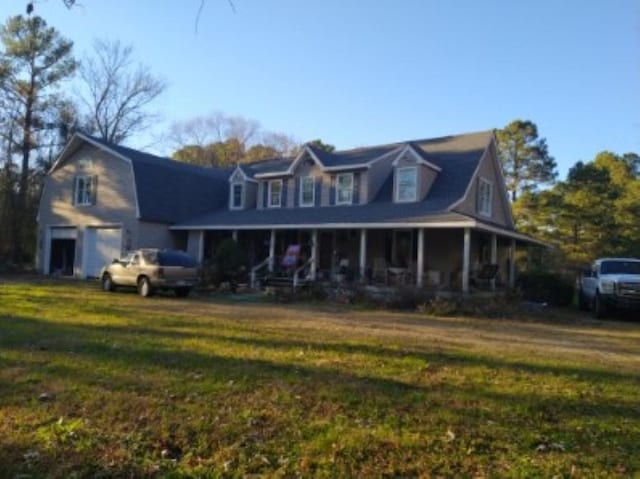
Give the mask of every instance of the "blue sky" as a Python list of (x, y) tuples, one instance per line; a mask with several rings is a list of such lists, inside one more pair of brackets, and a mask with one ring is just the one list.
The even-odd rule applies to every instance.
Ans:
[[(155, 105), (165, 118), (150, 135), (162, 135), (171, 120), (183, 120), (217, 110), (258, 120), (265, 129), (288, 133), (303, 141), (319, 138), (342, 148), (429, 137), (501, 127), (517, 117), (536, 122), (560, 168), (561, 178), (577, 160), (590, 160), (601, 150), (640, 152), (640, 3), (636, 0), (594, 1), (579, 0), (504, 1), (352, 0), (234, 0), (235, 14), (226, 0), (206, 0), (196, 31), (195, 22), (200, 0), (108, 0), (81, 0), (82, 6), (67, 11), (60, 0), (39, 0), (35, 11), (74, 42), (77, 54), (89, 51), (93, 37), (116, 39), (134, 46), (136, 56), (169, 82), (169, 89)], [(1, 17), (23, 12), (26, 0), (10, 0), (0, 4)], [(129, 143), (140, 148), (149, 139), (135, 138)]]

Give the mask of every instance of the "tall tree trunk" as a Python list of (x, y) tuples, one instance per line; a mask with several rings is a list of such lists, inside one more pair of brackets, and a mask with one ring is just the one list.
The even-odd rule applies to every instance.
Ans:
[(27, 229), (30, 219), (27, 206), (27, 201), (29, 184), (30, 162), (30, 155), (32, 147), (32, 134), (33, 112), (35, 101), (35, 86), (32, 78), (32, 80), (25, 107), (25, 113), (23, 129), (23, 135), (21, 148), (22, 152), (22, 158), (20, 176), (18, 187), (18, 194), (16, 208), (18, 214), (13, 215), (16, 221), (16, 225), (14, 239), (14, 261), (19, 264), (23, 263), (24, 259), (23, 255)]

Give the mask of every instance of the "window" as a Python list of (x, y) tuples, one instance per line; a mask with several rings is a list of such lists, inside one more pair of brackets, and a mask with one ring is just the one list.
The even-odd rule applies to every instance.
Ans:
[(282, 191), (282, 180), (273, 180), (268, 182), (268, 207), (281, 207)]
[(231, 209), (241, 209), (243, 206), (243, 183), (233, 183), (231, 189)]
[(488, 217), (492, 216), (493, 194), (493, 184), (489, 181), (483, 178), (480, 178), (478, 183), (477, 204), (477, 209), (479, 214)]
[(396, 185), (395, 183), (396, 199), (397, 202), (411, 202), (417, 200), (417, 168), (413, 166), (409, 167), (404, 167), (396, 169)]
[(74, 180), (74, 205), (90, 205), (95, 204), (97, 180), (97, 177), (93, 176), (77, 176)]
[(354, 178), (353, 173), (345, 173), (341, 174), (338, 174), (336, 178), (336, 205), (351, 204), (353, 197), (353, 192)]
[(300, 206), (315, 206), (315, 181), (313, 177), (310, 176), (300, 177), (300, 198), (299, 200)]

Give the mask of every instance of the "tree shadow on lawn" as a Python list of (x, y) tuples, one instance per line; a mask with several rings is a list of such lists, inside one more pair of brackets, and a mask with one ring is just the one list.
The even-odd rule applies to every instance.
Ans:
[[(341, 387), (363, 386), (383, 394), (418, 391), (428, 392), (428, 388), (395, 379), (346, 372), (342, 369), (296, 362), (277, 362), (265, 359), (231, 357), (212, 353), (204, 353), (168, 347), (164, 341), (178, 337), (190, 339), (201, 339), (203, 335), (136, 327), (133, 334), (128, 326), (63, 325), (33, 318), (15, 318), (11, 325), (0, 321), (0, 344), (4, 349), (36, 354), (67, 354), (80, 363), (83, 358), (99, 363), (114, 364), (117, 369), (134, 369), (138, 367), (163, 368), (182, 376), (199, 371), (212, 372), (221, 382), (246, 377), (258, 380), (286, 378), (293, 381), (304, 378)], [(640, 387), (640, 374), (636, 374), (568, 366), (560, 366), (499, 359), (471, 353), (427, 352), (410, 349), (401, 350), (378, 346), (351, 343), (249, 338), (210, 333), (205, 338), (244, 347), (295, 352), (309, 350), (347, 355), (364, 354), (374, 358), (415, 359), (422, 361), (434, 370), (445, 367), (483, 367), (490, 371), (542, 375), (562, 376), (572, 381), (583, 381), (597, 385), (606, 385)], [(33, 363), (8, 360), (15, 366), (43, 368), (62, 377), (73, 377), (73, 369), (58, 365), (48, 365), (45, 358)], [(622, 401), (611, 408), (633, 415), (640, 413), (640, 401), (627, 404)], [(137, 381), (128, 381), (115, 375), (109, 383), (115, 385), (121, 380), (119, 389), (136, 388), (140, 386)], [(88, 380), (100, 385), (105, 372), (87, 378), (87, 371), (83, 371), (80, 380)], [(581, 399), (561, 398), (574, 410)], [(506, 394), (505, 400), (517, 399)], [(143, 339), (143, 344), (133, 344)], [(0, 362), (8, 361), (0, 356)]]
[[(610, 427), (594, 443), (605, 448), (608, 440), (617, 445), (617, 454), (632, 455), (640, 443), (640, 430), (637, 425), (640, 414), (640, 402), (621, 397), (617, 402), (598, 394), (582, 397), (578, 394), (564, 396), (559, 392), (504, 391), (490, 381), (480, 384), (456, 381), (456, 376), (433, 383), (413, 383), (325, 366), (251, 358), (244, 358), (170, 348), (165, 341), (175, 337), (175, 331), (137, 328), (135, 340), (126, 326), (63, 325), (33, 318), (13, 318), (12, 322), (0, 321), (0, 347), (10, 353), (24, 353), (29, 356), (24, 362), (0, 356), (0, 365), (38, 370), (43, 376), (42, 384), (9, 382), (0, 373), (0, 406), (39, 407), (33, 396), (52, 378), (69, 386), (67, 390), (61, 390), (55, 401), (74, 402), (78, 384), (95, 391), (96, 396), (118, 390), (150, 395), (157, 394), (158, 385), (154, 384), (153, 371), (159, 371), (183, 385), (182, 396), (175, 398), (178, 403), (191, 391), (201, 391), (202, 383), (191, 379), (194, 373), (205, 374), (207, 383), (234, 384), (228, 406), (242, 410), (245, 397), (283, 382), (301, 396), (298, 417), (306, 418), (319, 400), (338, 405), (340, 410), (352, 420), (374, 411), (387, 417), (394, 417), (411, 429), (416, 418), (432, 415), (471, 435), (490, 419), (504, 427), (513, 426), (514, 448), (522, 454), (529, 453), (536, 447), (519, 428), (526, 426), (549, 433), (553, 430), (562, 436), (576, 437), (575, 424), (589, 425), (595, 420), (606, 421)], [(577, 368), (504, 361), (477, 355), (440, 352), (405, 351), (362, 344), (243, 338), (212, 334), (211, 341), (230, 342), (244, 347), (283, 350), (313, 349), (344, 355), (364, 354), (382, 358), (417, 358), (437, 368), (487, 367), (499, 378), (501, 372), (564, 376), (569, 380), (589, 381), (593, 387), (603, 383), (637, 387), (640, 383), (637, 375)], [(6, 448), (0, 444), (0, 458), (25, 454), (25, 449)], [(62, 355), (71, 355), (73, 360), (60, 365), (57, 360)], [(277, 403), (278, 399), (266, 395), (264, 401), (276, 401), (275, 407), (289, 407)], [(218, 394), (205, 388), (203, 402), (208, 394)], [(91, 367), (104, 364), (104, 370)], [(199, 338), (198, 334), (181, 336)], [(126, 377), (130, 371), (135, 377)]]
[[(144, 364), (191, 370), (203, 360), (227, 357), (185, 351), (167, 348), (161, 349), (157, 346), (141, 348), (128, 346), (131, 342), (146, 339), (153, 341), (203, 339), (251, 348), (297, 352), (311, 349), (315, 352), (324, 352), (342, 354), (364, 354), (372, 357), (402, 359), (414, 359), (422, 361), (433, 367), (452, 366), (479, 366), (493, 370), (569, 377), (573, 380), (579, 380), (614, 385), (626, 382), (640, 386), (640, 374), (576, 366), (543, 364), (539, 362), (527, 362), (504, 359), (497, 359), (486, 354), (469, 352), (422, 351), (414, 347), (392, 348), (355, 342), (316, 340), (257, 338), (255, 330), (246, 331), (247, 337), (221, 334), (212, 331), (213, 325), (185, 323), (186, 328), (197, 328), (197, 332), (178, 331), (173, 327), (166, 327), (160, 322), (156, 328), (128, 325), (99, 325), (85, 324), (65, 325), (35, 318), (18, 317), (10, 323), (0, 322), (0, 344), (5, 343), (5, 347), (13, 345), (25, 351), (36, 351), (40, 349), (47, 351), (86, 355), (100, 359), (112, 358), (120, 362), (125, 361), (131, 365)], [(452, 349), (460, 349), (460, 344), (450, 344)], [(436, 349), (441, 349), (444, 343), (439, 342)], [(525, 339), (521, 342), (529, 344)]]

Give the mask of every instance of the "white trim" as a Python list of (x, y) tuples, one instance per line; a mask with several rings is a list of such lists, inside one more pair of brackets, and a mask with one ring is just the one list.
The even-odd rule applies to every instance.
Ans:
[(469, 220), (457, 221), (426, 222), (412, 223), (403, 222), (401, 223), (316, 223), (312, 224), (252, 225), (243, 224), (239, 225), (196, 225), (184, 227), (176, 226), (169, 227), (170, 230), (226, 230), (238, 229), (239, 230), (266, 230), (317, 229), (321, 230), (334, 229), (359, 229), (363, 228), (372, 229), (406, 229), (423, 227), (426, 228), (450, 228), (475, 227), (477, 223), (474, 219), (467, 219)]
[(466, 201), (475, 182), (486, 156), (490, 146), (486, 146), (484, 151), (472, 175), (465, 191), (462, 197), (450, 205), (447, 211), (452, 211), (460, 205)]
[[(315, 194), (316, 192), (316, 183), (317, 179), (311, 175), (305, 175), (307, 176), (302, 176), (298, 178), (299, 182), (299, 196), (298, 201), (299, 207), (311, 207), (315, 206), (316, 200)], [(310, 203), (305, 204), (303, 201), (303, 180), (310, 179), (312, 184), (312, 199)]]
[(464, 229), (463, 246), (463, 252), (462, 281), (462, 292), (466, 294), (469, 292), (470, 266), (471, 235), (471, 231), (468, 227)]
[(392, 162), (392, 166), (396, 167), (401, 159), (406, 153), (410, 153), (414, 158), (417, 164), (420, 164), (428, 167), (438, 172), (441, 172), (441, 168), (438, 166), (424, 159), (415, 149), (412, 145), (408, 144), (401, 151), (397, 156), (395, 160)]
[[(353, 203), (354, 192), (355, 184), (355, 178), (353, 172), (348, 172), (346, 173), (340, 173), (336, 175), (335, 184), (334, 186), (335, 190), (335, 206), (348, 205), (352, 205)], [(342, 176), (351, 176), (351, 193), (348, 201), (340, 201), (338, 191), (339, 193), (339, 178)]]
[(289, 175), (293, 174), (298, 164), (304, 157), (308, 153), (311, 158), (321, 169), (325, 168), (323, 164), (317, 156), (309, 146), (305, 144), (301, 151), (291, 164), (284, 174)]
[[(75, 175), (73, 181), (73, 206), (92, 206), (96, 204), (97, 194), (96, 187), (98, 182), (93, 179), (98, 177), (95, 175), (88, 175)], [(79, 183), (82, 178), (83, 182), (83, 202), (78, 202)], [(91, 187), (87, 188), (87, 179), (90, 186)], [(91, 191), (91, 195), (87, 195), (87, 191)]]
[[(317, 162), (323, 172), (332, 172), (365, 169), (370, 169), (373, 164), (388, 156), (394, 155), (404, 147), (401, 146), (372, 159), (367, 162), (355, 164), (334, 166), (324, 166), (313, 152), (311, 151), (312, 158)], [(297, 160), (298, 162), (299, 154), (287, 170), (285, 170), (274, 172), (268, 172), (256, 174), (255, 178), (263, 179), (284, 176), (288, 176), (293, 174), (294, 165)], [(430, 165), (435, 169), (440, 172), (440, 168), (435, 165)], [(344, 153), (352, 150), (346, 150), (337, 153)], [(424, 164), (428, 163), (422, 160)]]
[[(284, 183), (282, 179), (278, 179), (274, 180), (268, 180), (267, 199), (267, 203), (266, 208), (281, 208), (282, 206), (283, 193)], [(272, 197), (271, 193), (273, 183), (280, 183), (280, 188), (279, 203), (276, 205), (271, 202)]]
[(245, 224), (233, 225), (212, 225), (170, 226), (170, 230), (188, 231), (193, 230), (267, 230), (316, 229), (323, 230), (346, 229), (406, 229), (417, 228), (438, 229), (447, 228), (456, 229), (468, 227), (477, 230), (495, 233), (499, 236), (515, 239), (524, 243), (528, 243), (544, 247), (550, 247), (546, 243), (516, 232), (506, 230), (502, 228), (485, 224), (474, 219), (465, 217), (465, 219), (449, 221), (419, 222), (375, 223), (324, 223), (302, 224), (284, 224), (278, 225), (274, 224), (262, 225)]
[[(244, 202), (245, 192), (245, 186), (243, 182), (234, 182), (230, 184), (229, 195), (230, 193), (229, 200), (229, 210), (240, 210), (244, 209), (244, 205), (245, 201)], [(234, 188), (239, 185), (241, 188), (240, 205), (235, 207), (234, 202)]]
[(511, 207), (511, 202), (508, 194), (504, 177), (503, 168), (500, 160), (498, 154), (497, 142), (496, 139), (495, 134), (493, 134), (490, 146), (492, 146), (494, 154), (492, 155), (493, 159), (495, 173), (500, 190), (502, 192), (503, 206), (507, 223), (510, 227), (514, 228), (515, 224)]
[[(407, 166), (403, 167), (398, 167), (394, 168), (394, 203), (409, 203), (416, 202), (418, 197), (418, 170), (417, 166)], [(414, 187), (414, 193), (413, 198), (407, 199), (399, 199), (399, 173), (403, 170), (412, 170), (414, 173), (414, 178), (415, 182)]]
[(241, 167), (238, 165), (229, 176), (228, 182), (231, 183), (237, 183), (237, 181), (232, 179), (233, 178), (238, 170), (242, 175), (243, 179), (243, 181), (257, 183), (255, 179), (248, 177)]

